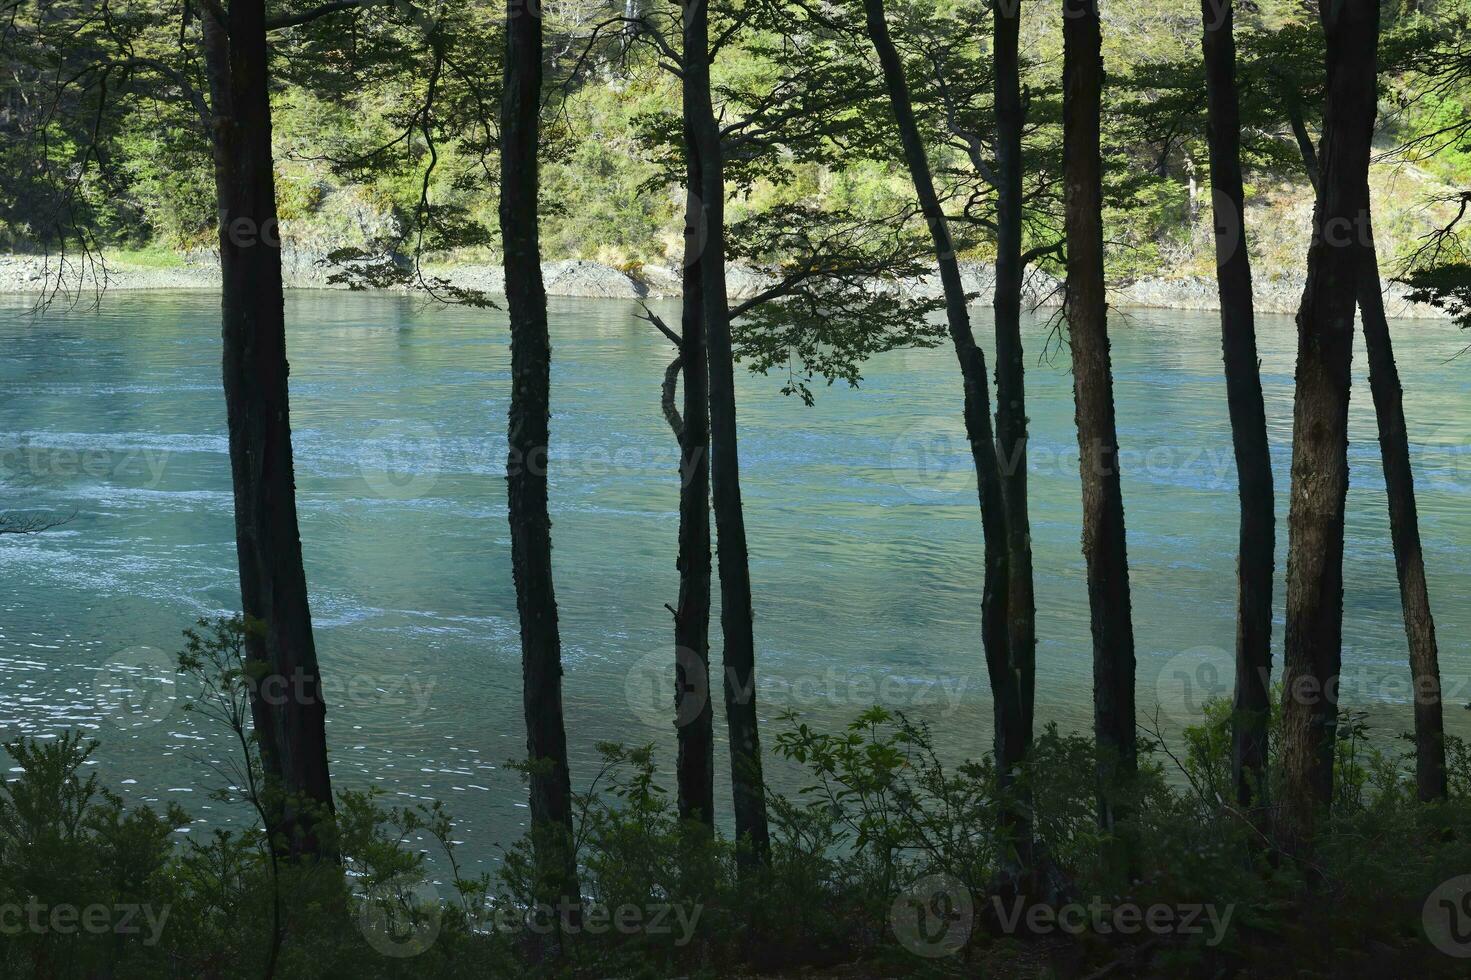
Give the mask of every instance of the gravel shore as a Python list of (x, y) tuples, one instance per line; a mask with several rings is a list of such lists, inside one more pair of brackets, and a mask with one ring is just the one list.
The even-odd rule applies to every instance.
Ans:
[[(122, 262), (65, 260), (27, 255), (0, 255), (0, 294), (60, 292), (64, 296), (86, 295), (102, 287), (109, 290), (214, 290), (219, 288), (218, 266), (213, 257), (194, 255), (168, 266), (137, 266)], [(547, 295), (636, 300), (679, 296), (680, 272), (676, 267), (645, 266), (629, 272), (587, 260), (566, 260), (543, 264)], [(1111, 304), (1121, 307), (1177, 309), (1209, 311), (1219, 309), (1214, 279), (1194, 278), (1146, 278), (1115, 286), (1110, 292)], [(504, 275), (498, 264), (456, 264), (427, 266), (425, 271), (461, 287), (478, 289), (492, 295), (504, 294)], [(288, 249), (282, 255), (287, 288), (337, 288), (326, 281), (336, 269), (317, 256)], [(1284, 278), (1258, 277), (1254, 283), (1256, 310), (1265, 313), (1294, 314), (1301, 296), (1302, 283)], [(759, 270), (732, 265), (726, 278), (732, 300), (753, 296), (772, 282), (771, 276)], [(1404, 286), (1385, 282), (1386, 307), (1392, 317), (1439, 318), (1445, 314), (1427, 305), (1408, 303)], [(1029, 276), (1023, 300), (1034, 306), (1053, 307), (1061, 302), (1060, 282), (1038, 269)], [(979, 304), (990, 303), (994, 269), (985, 263), (962, 262), (962, 279)], [(940, 285), (937, 274), (905, 283), (901, 288), (916, 296), (939, 296)]]

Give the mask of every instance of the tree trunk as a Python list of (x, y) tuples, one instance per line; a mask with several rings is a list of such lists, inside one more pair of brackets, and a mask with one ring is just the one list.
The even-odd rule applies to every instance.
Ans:
[(1447, 791), (1440, 674), (1435, 626), (1429, 602), (1401, 386), (1384, 309), (1372, 229), (1366, 226), (1357, 291), (1369, 362), (1371, 392), (1375, 404), (1396, 565), (1409, 650), (1414, 706), (1417, 787), (1420, 800), (1445, 799)]
[[(1394, 550), (1408, 640), (1415, 705), (1417, 787), (1421, 800), (1445, 798), (1447, 791), (1444, 755), (1441, 688), (1437, 644), (1425, 579), (1413, 477), (1409, 464), (1408, 439), (1402, 405), (1402, 393), (1383, 305), (1377, 259), (1369, 224), (1364, 230), (1366, 250), (1357, 293), (1370, 365), (1370, 384), (1376, 410)], [(1320, 186), (1317, 159), (1296, 94), (1288, 93), (1288, 111), (1306, 172), (1315, 191)]]
[[(995, 751), (1000, 787), (1009, 788), (1032, 743), (1035, 684), (1035, 597), (1029, 517), (1024, 355), (1021, 337), (1021, 294), (1025, 270), (1022, 254), (1023, 188), (1022, 135), (1026, 117), (1021, 96), (1019, 53), (1020, 4), (1004, 0), (994, 0), (993, 11), (994, 104), (996, 113), (997, 229), (996, 277), (993, 304), (996, 338), (996, 424), (1006, 535), (1007, 573), (1006, 621), (1007, 655), (1004, 671), (993, 671), (992, 687), (995, 704)], [(1014, 822), (1013, 832), (1022, 866), (1030, 865), (1031, 835), (1029, 801), (1024, 789), (1015, 812), (1002, 816)]]
[(1321, 8), (1327, 43), (1327, 88), (1319, 182), (1305, 288), (1298, 316), (1299, 344), (1296, 384), (1288, 563), (1282, 747), (1284, 838), (1289, 847), (1310, 841), (1317, 812), (1331, 801), (1337, 715), (1336, 692), (1341, 660), (1344, 510), (1348, 483), (1347, 434), (1354, 308), (1362, 254), (1355, 239), (1368, 208), (1367, 173), (1376, 107), (1378, 4), (1375, 0), (1349, 0)]
[(1083, 541), (1093, 635), (1095, 734), (1099, 750), (1100, 825), (1111, 830), (1120, 812), (1113, 790), (1129, 782), (1137, 768), (1134, 689), (1135, 663), (1126, 539), (1106, 316), (1102, 222), (1100, 110), (1103, 75), (1100, 24), (1096, 0), (1064, 0), (1064, 197), (1067, 250), (1066, 313), (1072, 358), (1083, 506)]
[(1305, 122), (1299, 95), (1290, 86), (1286, 86), (1285, 100), (1290, 126), (1305, 166), (1310, 184), (1316, 193), (1319, 188), (1319, 176), (1316, 152)]
[(709, 637), (712, 561), (710, 541), (709, 458), (709, 390), (702, 287), (700, 173), (693, 137), (686, 131), (687, 193), (681, 336), (680, 347), (684, 380), (681, 436), (681, 474), (679, 556), (680, 587), (675, 616), (678, 809), (681, 819), (697, 819), (713, 829), (714, 801), (713, 710), (709, 680)]
[(1012, 733), (1012, 724), (1021, 717), (1008, 709), (1021, 703), (1019, 678), (1011, 663), (1007, 633), (1007, 534), (1001, 472), (991, 425), (988, 381), (983, 350), (974, 341), (956, 255), (949, 229), (934, 188), (932, 174), (915, 116), (903, 66), (888, 31), (882, 0), (865, 0), (867, 31), (878, 56), (906, 162), (922, 214), (931, 232), (943, 289), (949, 333), (961, 369), (964, 393), (963, 418), (977, 473), (985, 552), (985, 571), (982, 601), (982, 639), (995, 698), (997, 758), (1010, 757), (1023, 750)]
[(1240, 157), (1240, 120), (1231, 4), (1217, 11), (1218, 0), (1202, 0), (1203, 44), (1208, 103), (1208, 134), (1226, 387), (1239, 485), (1240, 511), (1234, 694), (1232, 721), (1232, 769), (1238, 804), (1249, 806), (1263, 800), (1270, 712), (1271, 638), (1275, 535), (1274, 490), (1255, 331), (1250, 262), (1244, 223), (1244, 196)]
[(524, 715), (527, 732), (532, 835), (545, 873), (556, 877), (556, 897), (577, 897), (576, 868), (571, 846), (572, 807), (561, 689), (562, 670), (557, 606), (554, 593), (547, 474), (549, 428), (550, 346), (545, 293), (540, 268), (538, 209), (539, 108), (542, 89), (542, 23), (538, 8), (508, 0), (501, 127), (500, 193), (499, 212), (511, 339), (512, 387), (509, 412), (507, 478), (513, 569), (521, 631)]
[(731, 757), (736, 836), (744, 846), (740, 855), (745, 866), (766, 864), (769, 854), (769, 835), (757, 717), (753, 611), (746, 535), (740, 489), (733, 355), (725, 271), (723, 207), (725, 196), (720, 128), (712, 104), (707, 6), (701, 2), (686, 9), (684, 20), (684, 75), (683, 104), (686, 128), (693, 138), (699, 170), (705, 240), (699, 263), (708, 357), (711, 485), (717, 538), (724, 646), (724, 685)]
[(272, 155), (265, 12), (262, 0), (233, 0), (224, 25), (208, 13), (203, 17), (204, 45), (214, 113), (214, 161), (219, 212), (222, 277), (223, 384), (226, 398), (242, 608), (247, 621), (247, 658), (264, 671), (252, 691), (251, 706), (264, 772), (285, 797), (272, 833), (285, 834), (292, 855), (322, 855), (331, 847), (316, 834), (317, 823), (331, 818), (333, 806), (325, 733), (325, 705), (320, 685), (295, 504), (282, 277)]

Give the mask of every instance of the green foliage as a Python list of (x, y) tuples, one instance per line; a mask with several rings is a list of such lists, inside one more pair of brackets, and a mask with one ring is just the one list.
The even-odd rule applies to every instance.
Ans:
[[(165, 960), (155, 932), (137, 912), (124, 925), (122, 908), (152, 902), (162, 916), (176, 884), (167, 871), (174, 854), (173, 830), (189, 821), (175, 806), (161, 815), (147, 808), (127, 811), (119, 798), (100, 785), (97, 773), (81, 773), (97, 745), (69, 732), (54, 741), (20, 740), (3, 746), (19, 774), (0, 790), (0, 907), (6, 908), (6, 941), (0, 945), (0, 973), (8, 977), (96, 975), (105, 970), (118, 977), (142, 977)], [(83, 927), (88, 917), (109, 923), (105, 933)]]
[[(1418, 804), (1406, 757), (1367, 748), (1361, 716), (1346, 711), (1340, 731), (1336, 807), (1309, 857), (1292, 860), (1270, 848), (1270, 819), (1237, 811), (1229, 802), (1229, 704), (1212, 700), (1176, 756), (1157, 740), (1146, 740), (1124, 832), (1139, 844), (1132, 873), (1121, 877), (1094, 817), (1097, 763), (1091, 738), (1044, 727), (1012, 789), (1001, 791), (990, 758), (953, 765), (941, 758), (928, 727), (875, 706), (837, 732), (820, 731), (787, 714), (774, 753), (809, 777), (794, 796), (771, 792), (772, 852), (770, 866), (743, 874), (735, 845), (700, 823), (678, 820), (650, 746), (599, 745), (603, 764), (576, 799), (576, 846), (585, 891), (579, 916), (562, 923), (536, 909), (540, 887), (529, 840), (514, 843), (495, 876), (463, 877), (456, 858), (455, 821), (440, 803), (392, 808), (375, 791), (340, 793), (334, 820), (344, 866), (274, 863), (260, 826), (198, 834), (182, 810), (127, 809), (83, 768), (96, 745), (69, 734), (50, 742), (23, 740), (5, 747), (20, 773), (0, 793), (0, 902), (45, 908), (138, 908), (139, 930), (75, 934), (27, 928), (0, 945), (0, 969), (6, 977), (322, 976), (423, 977), (729, 975), (737, 963), (773, 971), (859, 960), (885, 975), (921, 968), (892, 931), (889, 916), (904, 889), (921, 876), (947, 875), (970, 894), (978, 919), (959, 955), (934, 963), (935, 975), (997, 975), (1026, 959), (1027, 935), (1008, 933), (993, 916), (1015, 845), (1000, 830), (999, 812), (1024, 802), (1061, 891), (1048, 901), (1226, 909), (1218, 934), (1172, 935), (1147, 955), (1145, 975), (1284, 975), (1332, 961), (1349, 973), (1389, 961), (1400, 975), (1450, 975), (1419, 932), (1422, 896), (1471, 862), (1471, 749), (1449, 739), (1452, 797), (1446, 804)], [(186, 662), (215, 692), (234, 689), (210, 664), (230, 664), (246, 624), (228, 619), (191, 632)], [(1069, 960), (1086, 973), (1117, 957), (1117, 937), (1088, 928), (1071, 938)]]
[(1410, 297), (1413, 301), (1427, 303), (1443, 310), (1464, 328), (1471, 327), (1471, 264), (1460, 262), (1447, 262), (1414, 269), (1403, 279), (1411, 290)]
[(663, 180), (655, 180), (660, 164), (648, 154), (645, 127), (653, 124), (679, 99), (668, 78), (655, 74), (631, 79), (622, 86), (589, 86), (568, 102), (562, 119), (561, 152), (548, 162), (542, 173), (542, 244), (547, 258), (589, 258), (615, 264), (636, 260), (656, 263), (678, 257), (681, 237), (683, 195)]
[[(377, 5), (276, 33), (274, 115), (280, 209), (288, 240), (314, 255), (356, 255), (360, 285), (445, 286), (420, 273), (415, 257), (481, 262), (494, 257), (500, 7), (478, 1), (458, 6)], [(65, 240), (183, 250), (213, 245), (215, 215), (207, 132), (183, 86), (207, 94), (197, 50), (197, 18), (181, 26), (174, 11), (143, 1), (118, 9), (111, 22), (66, 33), (20, 4), (0, 104), (16, 107), (0, 123), (0, 244), (25, 249)], [(728, 140), (729, 217), (737, 224), (799, 206), (815, 213), (888, 221), (913, 200), (899, 172), (892, 123), (851, 7), (759, 2), (714, 9), (711, 36), (726, 38), (711, 71)], [(678, 82), (662, 68), (679, 39), (675, 8), (647, 5), (643, 34), (600, 23), (613, 9), (587, 4), (548, 7), (548, 86), (544, 124), (542, 238), (545, 257), (675, 266), (683, 248)], [(1197, 8), (1144, 0), (1111, 13), (1106, 28), (1105, 150), (1110, 274), (1117, 278), (1211, 271), (1200, 227), (1209, 211)], [(891, 4), (890, 17), (959, 246), (972, 258), (990, 255), (993, 194), (985, 175), (991, 138), (990, 4), (981, 0)], [(1290, 0), (1266, 0), (1235, 9), (1248, 193), (1283, 211), (1308, 193), (1290, 118), (1295, 112), (1315, 139), (1322, 91), (1322, 39), (1314, 11)], [(1380, 62), (1386, 97), (1381, 138), (1443, 190), (1471, 184), (1464, 139), (1471, 84), (1462, 39), (1468, 11), (1463, 0), (1388, 9)], [(1025, 249), (1056, 242), (1060, 229), (1059, 12), (1052, 3), (1021, 6), (1027, 196)], [(1386, 268), (1401, 256), (1390, 251), (1427, 231), (1418, 205), (1438, 188), (1395, 181), (1375, 209), (1405, 226), (1380, 236)], [(1259, 275), (1296, 275), (1302, 249), (1263, 249)], [(80, 71), (72, 85), (55, 91), (50, 65)], [(127, 57), (141, 64), (103, 74), (96, 66)], [(793, 250), (767, 257), (778, 265), (803, 258)], [(1287, 181), (1293, 194), (1260, 194)]]
[[(1094, 819), (1096, 756), (1091, 739), (1046, 727), (1035, 741), (1022, 779), (1041, 850), (1062, 869), (1076, 900), (1130, 901), (1142, 907), (1208, 902), (1233, 912), (1219, 947), (1177, 936), (1154, 960), (1147, 976), (1240, 970), (1250, 975), (1287, 975), (1344, 953), (1362, 962), (1366, 937), (1374, 937), (1405, 970), (1446, 974), (1451, 965), (1423, 941), (1420, 906), (1426, 894), (1465, 865), (1467, 806), (1467, 747), (1453, 739), (1448, 747), (1456, 788), (1449, 803), (1426, 806), (1416, 802), (1408, 757), (1368, 748), (1362, 715), (1346, 710), (1341, 718), (1334, 813), (1310, 858), (1295, 861), (1272, 849), (1270, 806), (1248, 815), (1235, 808), (1230, 790), (1229, 702), (1208, 702), (1201, 723), (1186, 729), (1181, 757), (1153, 738), (1142, 744), (1141, 771), (1129, 796), (1129, 825), (1119, 831), (1138, 843), (1133, 870), (1126, 878), (1108, 857), (1113, 847)], [(945, 873), (962, 882), (979, 903), (1002, 879), (997, 815), (1004, 801), (989, 759), (949, 768), (935, 755), (928, 729), (876, 707), (858, 717), (841, 733), (820, 733), (797, 721), (777, 738), (776, 753), (805, 767), (813, 781), (798, 795), (833, 828), (829, 846), (850, 852), (849, 865), (863, 870), (870, 908), (881, 907), (897, 886), (924, 874)], [(1003, 955), (981, 937), (966, 953), (974, 959)], [(1406, 841), (1416, 856), (1400, 860)], [(1087, 955), (1100, 955), (1101, 936)], [(1274, 737), (1281, 717), (1274, 711)]]
[(784, 391), (812, 404), (811, 382), (820, 375), (829, 385), (838, 379), (857, 387), (862, 362), (876, 353), (902, 347), (933, 347), (944, 337), (943, 328), (928, 317), (943, 307), (941, 300), (905, 296), (901, 280), (927, 272), (928, 242), (901, 223), (875, 221), (847, 212), (822, 211), (810, 205), (795, 204), (746, 218), (729, 229), (731, 254), (776, 270), (770, 300), (739, 303), (733, 311), (733, 338), (738, 356), (755, 372), (787, 371)]
[(144, 223), (130, 238), (140, 243), (151, 243), (177, 250), (217, 245), (214, 215), (216, 198), (213, 183), (213, 166), (207, 150), (198, 139), (198, 121), (187, 108), (165, 104), (152, 111), (130, 112), (120, 125), (119, 141), (130, 180), (129, 199)]

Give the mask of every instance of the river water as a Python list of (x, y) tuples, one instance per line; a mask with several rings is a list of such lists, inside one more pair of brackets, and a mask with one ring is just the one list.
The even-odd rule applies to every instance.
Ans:
[[(296, 292), (288, 297), (294, 434), (302, 536), (329, 710), (329, 739), (339, 786), (379, 785), (397, 803), (441, 798), (458, 818), (471, 865), (489, 861), (524, 828), (524, 791), (505, 763), (522, 751), (519, 655), (503, 478), (509, 352), (504, 313), (435, 308), (388, 295)], [(220, 377), (217, 299), (206, 293), (116, 293), (99, 306), (29, 315), (24, 297), (0, 298), (0, 511), (45, 512), (72, 520), (44, 534), (0, 539), (0, 734), (50, 736), (71, 727), (94, 735), (103, 778), (132, 801), (180, 800), (205, 827), (241, 816), (208, 798), (223, 741), (159, 681), (186, 625), (237, 609), (230, 483)], [(757, 614), (759, 697), (768, 745), (786, 709), (834, 726), (877, 701), (931, 721), (952, 757), (986, 751), (991, 709), (979, 639), (980, 524), (960, 419), (961, 390), (953, 355), (944, 348), (888, 354), (870, 364), (861, 389), (821, 389), (813, 409), (780, 394), (782, 378), (739, 377), (742, 472)], [(654, 742), (673, 759), (667, 672), (676, 584), (677, 452), (657, 402), (670, 346), (623, 302), (555, 299), (551, 489), (573, 782), (586, 785), (601, 741)], [(1230, 681), (1237, 501), (1215, 314), (1140, 310), (1111, 316), (1137, 640), (1139, 709), (1172, 735)], [(1442, 648), (1450, 731), (1471, 735), (1471, 603), (1471, 357), (1453, 360), (1469, 338), (1442, 322), (1395, 322), (1415, 454), (1426, 557)], [(1090, 729), (1091, 668), (1071, 387), (1065, 351), (1042, 360), (1052, 326), (1043, 315), (1025, 324), (1038, 611), (1038, 718)], [(1385, 737), (1410, 727), (1409, 679), (1362, 349), (1356, 367), (1347, 551), (1344, 696)], [(1259, 328), (1279, 501), (1277, 628), (1280, 639), (1295, 330), (1289, 318), (1263, 316)], [(989, 310), (976, 310), (978, 333), (990, 351)], [(793, 773), (772, 765), (776, 785), (793, 786)]]

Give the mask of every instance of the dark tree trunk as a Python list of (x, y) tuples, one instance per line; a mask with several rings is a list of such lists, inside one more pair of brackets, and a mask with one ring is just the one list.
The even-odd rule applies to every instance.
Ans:
[(1006, 726), (1002, 726), (1003, 705), (1020, 705), (1019, 679), (1011, 664), (1007, 634), (1007, 537), (1001, 474), (991, 422), (987, 373), (983, 351), (974, 341), (956, 255), (948, 226), (934, 188), (932, 174), (915, 116), (903, 66), (888, 31), (882, 0), (865, 0), (867, 32), (878, 56), (906, 162), (922, 213), (931, 233), (944, 292), (948, 329), (961, 371), (964, 391), (963, 418), (977, 474), (985, 552), (985, 571), (982, 602), (982, 636), (991, 684), (996, 693), (997, 755), (1013, 756), (1019, 749), (1009, 727), (1021, 715), (1007, 713)]
[(1310, 183), (1316, 192), (1319, 187), (1319, 175), (1315, 149), (1306, 125), (1299, 95), (1290, 86), (1286, 86), (1286, 104), (1290, 126), (1305, 166)]
[(708, 358), (711, 485), (717, 540), (724, 647), (724, 687), (731, 757), (736, 836), (745, 846), (741, 853), (745, 864), (766, 864), (769, 853), (769, 834), (757, 716), (753, 611), (746, 535), (740, 489), (733, 355), (725, 271), (723, 207), (725, 196), (720, 128), (712, 107), (707, 5), (699, 2), (686, 9), (684, 17), (684, 109), (686, 129), (693, 138), (700, 175), (704, 239), (699, 261)]
[[(1394, 548), (1408, 642), (1415, 703), (1417, 786), (1421, 800), (1444, 798), (1447, 792), (1444, 754), (1441, 685), (1436, 637), (1425, 578), (1413, 477), (1409, 464), (1408, 439), (1402, 404), (1402, 392), (1383, 304), (1377, 260), (1370, 225), (1366, 225), (1358, 301), (1369, 359), (1371, 391), (1376, 410)], [(1315, 191), (1319, 186), (1318, 162), (1303, 118), (1299, 98), (1289, 92), (1288, 111), (1307, 175)]]
[(1244, 197), (1240, 158), (1240, 120), (1231, 4), (1217, 12), (1217, 0), (1202, 0), (1204, 57), (1207, 85), (1211, 180), (1215, 213), (1216, 253), (1227, 395), (1239, 484), (1240, 512), (1234, 695), (1232, 722), (1232, 769), (1238, 804), (1249, 806), (1263, 798), (1270, 710), (1271, 638), (1275, 534), (1274, 491), (1254, 323), (1251, 271), (1244, 222)]
[(248, 625), (247, 657), (264, 669), (250, 702), (265, 774), (286, 797), (271, 831), (285, 835), (292, 855), (321, 854), (330, 847), (317, 836), (316, 824), (331, 817), (333, 807), (325, 733), (325, 703), (321, 692), (295, 504), (281, 262), (272, 152), (265, 13), (262, 0), (233, 0), (223, 26), (207, 13), (204, 18), (205, 52), (214, 112), (214, 152), (222, 273), (223, 379), (227, 410), (242, 607)]
[(1317, 812), (1331, 801), (1337, 716), (1336, 691), (1341, 659), (1344, 509), (1348, 484), (1347, 434), (1354, 309), (1361, 263), (1357, 240), (1368, 205), (1367, 172), (1376, 108), (1377, 45), (1379, 16), (1377, 0), (1347, 0), (1321, 8), (1327, 43), (1327, 88), (1319, 182), (1305, 288), (1298, 316), (1299, 345), (1294, 412), (1294, 436), (1288, 558), (1282, 749), (1284, 835), (1289, 847), (1310, 841)]
[(1445, 799), (1447, 791), (1440, 674), (1435, 626), (1429, 602), (1401, 386), (1384, 309), (1372, 229), (1365, 227), (1358, 287), (1358, 298), (1369, 361), (1371, 393), (1375, 404), (1394, 551), (1408, 643), (1414, 702), (1417, 789), (1420, 800)]
[(559, 876), (555, 897), (578, 896), (574, 856), (571, 849), (572, 809), (561, 687), (562, 670), (557, 608), (553, 584), (551, 525), (548, 507), (547, 467), (549, 431), (550, 346), (545, 295), (540, 266), (538, 207), (539, 110), (542, 87), (542, 22), (537, 7), (508, 0), (505, 25), (507, 34), (502, 107), (499, 216), (511, 337), (512, 389), (509, 410), (507, 480), (513, 568), (521, 630), (523, 698), (530, 777), (530, 814), (533, 836), (545, 873)]
[(680, 588), (675, 616), (678, 811), (682, 819), (696, 819), (713, 828), (714, 804), (713, 709), (709, 679), (709, 634), (712, 566), (709, 506), (709, 391), (702, 288), (700, 174), (693, 139), (686, 131), (687, 195), (680, 352), (684, 377), (681, 458), (679, 556)]
[[(994, 104), (996, 113), (997, 233), (996, 277), (993, 304), (996, 338), (996, 429), (1006, 530), (1007, 573), (1006, 622), (1007, 654), (1004, 671), (991, 671), (995, 707), (995, 753), (1001, 788), (1010, 786), (1032, 743), (1036, 638), (1033, 566), (1029, 519), (1024, 355), (1021, 337), (1021, 294), (1025, 269), (1022, 254), (1023, 188), (1022, 135), (1026, 117), (1021, 95), (1019, 55), (1020, 4), (1008, 0), (994, 0), (993, 11)], [(1015, 823), (1013, 831), (1022, 865), (1030, 864), (1031, 825), (1026, 815), (1029, 808), (1024, 790), (1016, 812), (1003, 815)]]
[(1066, 314), (1072, 355), (1083, 508), (1083, 551), (1086, 559), (1094, 654), (1095, 734), (1099, 749), (1100, 824), (1111, 829), (1118, 814), (1114, 790), (1129, 782), (1137, 767), (1134, 692), (1135, 660), (1125, 528), (1106, 316), (1102, 222), (1100, 110), (1103, 73), (1100, 24), (1096, 0), (1064, 0), (1064, 196), (1067, 251)]

